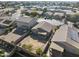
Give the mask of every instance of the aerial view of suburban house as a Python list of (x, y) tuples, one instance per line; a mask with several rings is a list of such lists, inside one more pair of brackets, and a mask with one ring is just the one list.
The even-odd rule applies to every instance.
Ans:
[[(52, 29), (53, 29), (52, 25), (46, 22), (41, 22), (39, 23), (31, 29), (31, 34), (22, 40), (22, 41), (17, 45), (27, 50), (29, 50), (34, 53), (37, 54), (43, 53), (42, 52), (44, 50), (49, 37), (50, 37), (51, 33), (52, 33)], [(41, 51), (41, 52), (38, 52), (39, 48)], [(28, 46), (31, 46), (29, 49)]]
[(17, 24), (17, 27), (27, 27), (27, 29), (29, 29), (36, 25), (37, 24), (36, 19), (37, 18), (25, 17), (20, 17), (19, 19), (15, 20)]
[(57, 1), (20, 1), (8, 1), (4, 2), (0, 1), (0, 57), (32, 57), (72, 57), (70, 56), (74, 57), (78, 56), (79, 58), (79, 2), (74, 2), (70, 1), (66, 2), (62, 1), (63, 2)]
[(55, 12), (54, 15), (55, 19), (60, 19), (61, 21), (64, 17), (65, 19), (65, 13), (59, 12)]
[[(79, 50), (78, 52), (79, 48), (79, 42), (78, 38), (79, 40), (79, 35), (77, 30), (73, 27), (70, 27), (66, 25), (64, 25), (60, 27), (61, 28), (57, 30), (52, 39), (53, 43), (54, 42), (65, 49), (67, 51), (71, 52), (71, 53), (79, 55)], [(60, 34), (61, 32), (61, 36)]]
[(53, 27), (50, 23), (42, 21), (43, 22), (41, 22), (34, 27), (32, 29), (32, 33), (36, 34), (37, 35), (43, 35), (44, 38), (45, 36), (45, 38), (49, 36), (52, 31)]

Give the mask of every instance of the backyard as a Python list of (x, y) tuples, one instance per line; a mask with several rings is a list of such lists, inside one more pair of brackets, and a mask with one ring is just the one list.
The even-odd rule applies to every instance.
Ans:
[[(32, 35), (30, 35), (28, 36), (21, 41), (18, 45), (19, 46), (34, 53), (37, 54), (41, 54), (42, 52), (44, 48), (47, 41), (48, 40), (43, 39), (35, 38), (34, 39)], [(37, 53), (40, 52), (38, 50), (42, 51), (41, 52), (41, 53)], [(37, 36), (36, 35), (36, 37), (37, 37)]]

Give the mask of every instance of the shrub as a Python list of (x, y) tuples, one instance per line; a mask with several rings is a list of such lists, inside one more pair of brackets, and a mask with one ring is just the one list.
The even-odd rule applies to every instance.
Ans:
[(42, 50), (43, 49), (39, 48), (37, 49), (36, 50), (36, 54), (41, 55), (42, 54)]
[(0, 50), (0, 57), (3, 57), (5, 52), (3, 51), (5, 50)]
[(24, 43), (22, 47), (31, 51), (32, 49), (32, 45), (28, 44), (30, 45), (26, 45)]
[(10, 28), (6, 28), (5, 31), (6, 29), (6, 33), (11, 32), (13, 30)]
[(47, 57), (47, 55), (45, 54), (43, 54), (43, 57)]

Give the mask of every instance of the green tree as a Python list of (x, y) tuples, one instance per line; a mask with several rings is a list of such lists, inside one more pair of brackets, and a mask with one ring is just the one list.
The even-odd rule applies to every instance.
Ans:
[(67, 15), (66, 19), (69, 21), (74, 22), (74, 23), (79, 22), (79, 14), (77, 13), (78, 14), (71, 15)]
[(43, 11), (43, 13), (47, 12), (47, 8), (44, 8)]
[(24, 14), (28, 16), (30, 16), (30, 13), (26, 12), (21, 13)]
[(38, 13), (36, 12), (31, 12), (31, 16), (34, 17), (38, 15)]

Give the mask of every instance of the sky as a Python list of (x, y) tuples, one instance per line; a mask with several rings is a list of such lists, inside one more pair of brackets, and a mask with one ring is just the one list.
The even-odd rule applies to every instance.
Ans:
[(79, 1), (79, 0), (0, 0), (1, 1)]

